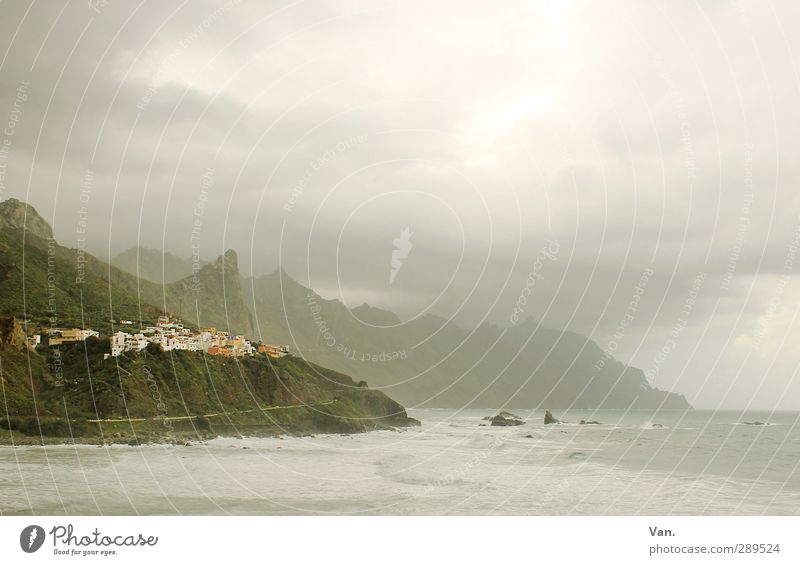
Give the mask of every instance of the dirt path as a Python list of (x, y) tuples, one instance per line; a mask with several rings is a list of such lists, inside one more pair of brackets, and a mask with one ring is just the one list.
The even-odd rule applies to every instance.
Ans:
[(311, 404), (303, 404), (280, 406), (276, 406), (235, 411), (222, 412), (198, 415), (170, 417), (129, 418), (105, 419), (90, 419), (86, 422), (93, 423), (132, 422), (156, 421), (171, 420), (169, 421), (189, 420), (201, 417), (207, 418), (239, 414), (286, 409), (305, 407), (313, 407), (329, 405), (335, 403), (336, 399), (321, 403)]

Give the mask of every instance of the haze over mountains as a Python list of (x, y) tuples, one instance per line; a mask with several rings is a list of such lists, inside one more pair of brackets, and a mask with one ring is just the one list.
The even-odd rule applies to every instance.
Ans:
[(144, 300), (162, 305), (174, 314), (211, 324), (266, 341), (289, 344), (299, 356), (368, 381), (407, 405), (454, 407), (468, 406), (557, 407), (657, 407), (678, 408), (688, 406), (684, 398), (649, 387), (642, 371), (609, 358), (596, 343), (579, 334), (543, 327), (530, 318), (508, 329), (485, 323), (474, 329), (465, 329), (444, 318), (428, 314), (403, 323), (395, 313), (365, 304), (351, 309), (338, 300), (328, 300), (293, 279), (282, 269), (257, 277), (241, 277), (237, 255), (232, 250), (192, 275), (191, 262), (153, 249), (132, 248), (112, 260), (112, 264), (127, 266), (128, 272), (136, 272), (136, 265), (119, 259), (144, 258), (138, 273), (156, 283), (164, 273), (171, 272), (174, 279), (182, 271), (184, 277), (166, 285), (161, 296), (151, 294), (153, 287), (145, 285)]
[[(464, 329), (441, 317), (425, 315), (403, 323), (394, 313), (364, 304), (351, 310), (338, 300), (328, 300), (297, 282), (282, 270), (254, 278), (241, 277), (237, 254), (232, 250), (181, 279), (164, 284), (138, 277), (81, 251), (62, 247), (51, 240), (47, 224), (28, 204), (10, 200), (1, 204), (5, 219), (0, 240), (0, 285), (3, 314), (26, 315), (30, 323), (82, 324), (106, 332), (114, 328), (109, 319), (129, 318), (147, 323), (161, 310), (181, 317), (187, 323), (222, 328), (267, 342), (289, 344), (294, 353), (311, 361), (367, 381), (404, 404), (445, 407), (656, 408), (683, 408), (689, 406), (682, 396), (650, 387), (640, 369), (625, 366), (604, 353), (596, 343), (578, 334), (543, 327), (530, 318), (505, 329), (486, 323), (474, 329)], [(163, 271), (147, 267), (159, 264), (151, 250), (139, 252), (149, 260), (139, 270), (157, 278), (160, 273), (178, 273), (188, 263), (163, 255)], [(55, 274), (47, 258), (50, 254), (59, 258)], [(56, 290), (46, 282), (55, 276), (58, 281)], [(23, 231), (20, 219), (36, 229)], [(55, 302), (58, 313), (54, 318), (49, 310)]]
[(111, 261), (112, 265), (147, 280), (158, 283), (172, 283), (188, 276), (192, 271), (192, 261), (182, 258), (170, 253), (139, 246), (134, 246), (113, 257)]

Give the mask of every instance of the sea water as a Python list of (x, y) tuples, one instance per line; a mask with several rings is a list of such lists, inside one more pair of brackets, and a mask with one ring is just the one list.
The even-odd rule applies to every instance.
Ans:
[[(409, 411), (423, 423), (420, 427), (362, 434), (264, 438), (222, 438), (190, 445), (0, 447), (0, 514), (438, 514), (504, 515), (705, 514), (721, 515), (796, 514), (800, 510), (800, 413), (673, 411), (573, 411), (555, 414), (567, 423), (544, 426), (542, 411), (515, 411), (526, 423), (512, 427), (491, 427), (485, 419), (493, 410), (430, 410)], [(579, 425), (580, 419), (600, 421), (599, 425)]]

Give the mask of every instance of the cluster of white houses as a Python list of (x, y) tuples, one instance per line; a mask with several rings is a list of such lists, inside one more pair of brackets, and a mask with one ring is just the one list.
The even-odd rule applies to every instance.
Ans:
[[(218, 331), (214, 326), (195, 330), (184, 326), (180, 321), (167, 316), (160, 316), (155, 326), (149, 326), (136, 333), (117, 331), (111, 336), (111, 352), (106, 354), (106, 358), (118, 356), (126, 352), (139, 352), (151, 344), (157, 345), (164, 351), (173, 351), (177, 350), (192, 351), (228, 357), (239, 357), (263, 353), (273, 358), (279, 358), (289, 354), (289, 346), (281, 345), (253, 344), (243, 336), (239, 335), (230, 336), (228, 332)], [(77, 329), (52, 329), (47, 331), (48, 345), (55, 346), (65, 343), (83, 341), (90, 337), (100, 337), (97, 331)], [(34, 347), (42, 342), (39, 334), (29, 337), (30, 344)], [(121, 325), (133, 325), (128, 320), (122, 320)]]

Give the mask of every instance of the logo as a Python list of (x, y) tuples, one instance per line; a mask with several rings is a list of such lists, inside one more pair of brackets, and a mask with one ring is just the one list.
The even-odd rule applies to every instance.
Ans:
[(403, 265), (403, 260), (407, 258), (413, 246), (410, 240), (413, 234), (408, 226), (401, 230), (399, 237), (393, 240), (394, 248), (391, 257), (391, 267), (389, 279), (389, 283), (392, 284)]
[(34, 524), (23, 529), (20, 535), (20, 545), (22, 550), (27, 553), (33, 553), (40, 549), (45, 540), (45, 530), (40, 526)]

